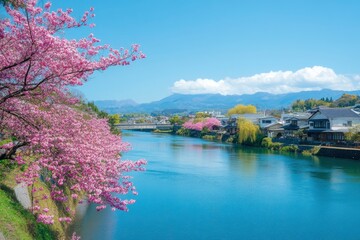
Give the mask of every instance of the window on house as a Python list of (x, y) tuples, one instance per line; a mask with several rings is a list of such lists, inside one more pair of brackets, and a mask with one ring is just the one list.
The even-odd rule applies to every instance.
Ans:
[(314, 128), (326, 128), (327, 126), (327, 121), (314, 121)]
[(347, 126), (352, 127), (352, 121), (347, 121)]
[(297, 125), (297, 120), (292, 120), (291, 123), (291, 125)]
[(265, 124), (270, 124), (271, 122), (271, 120), (262, 120), (262, 123)]

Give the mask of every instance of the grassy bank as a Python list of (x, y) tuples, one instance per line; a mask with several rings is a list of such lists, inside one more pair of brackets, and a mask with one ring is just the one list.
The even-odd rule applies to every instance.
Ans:
[[(30, 211), (23, 208), (21, 204), (17, 200), (13, 188), (17, 185), (16, 180), (16, 175), (21, 174), (22, 170), (10, 161), (5, 160), (0, 162), (0, 230), (7, 240), (39, 239), (40, 240), (61, 239), (65, 239), (66, 237), (67, 224), (57, 221), (52, 225), (47, 225), (37, 222), (35, 216)], [(39, 201), (40, 208), (48, 208), (55, 219), (66, 214), (65, 205), (56, 203), (50, 199)], [(48, 187), (41, 182), (37, 182), (35, 187), (44, 187), (42, 194), (49, 194)], [(76, 202), (70, 199), (67, 203), (71, 210), (74, 210), (76, 206)], [(39, 198), (35, 192), (34, 196), (29, 197)]]
[(58, 234), (52, 229), (48, 226), (43, 224), (37, 223), (34, 215), (27, 210), (25, 210), (17, 200), (14, 193), (12, 189), (4, 185), (0, 185), (0, 230), (4, 235), (6, 239), (17, 240), (28, 240), (37, 239), (42, 240), (53, 239), (57, 239)]

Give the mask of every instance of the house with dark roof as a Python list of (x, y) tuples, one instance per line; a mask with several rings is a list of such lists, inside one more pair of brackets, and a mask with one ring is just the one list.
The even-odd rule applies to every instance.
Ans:
[(273, 116), (266, 116), (258, 118), (258, 124), (261, 129), (265, 128), (269, 126), (279, 122), (279, 119)]
[(312, 113), (306, 112), (295, 112), (293, 113), (283, 113), (282, 112), (280, 121), (285, 125), (290, 124), (292, 120), (297, 119), (298, 123), (297, 125), (306, 125), (308, 124), (308, 120)]
[(288, 119), (287, 118), (286, 122), (282, 128), (284, 129), (284, 136), (287, 137), (294, 137), (296, 132), (300, 130), (305, 130), (309, 128), (308, 122), (308, 118), (302, 117), (304, 118), (298, 117), (293, 117)]
[(278, 122), (272, 124), (270, 124), (262, 128), (261, 129), (262, 133), (266, 136), (272, 138), (279, 138), (283, 136), (284, 134), (283, 124)]
[(308, 129), (309, 125), (308, 124), (308, 120), (311, 115), (312, 114), (305, 112), (301, 112), (303, 113), (283, 113), (281, 116), (281, 121), (283, 124), (282, 128), (283, 130), (283, 135), (281, 136), (288, 137), (295, 137), (295, 133), (300, 130), (304, 130)]
[(360, 124), (360, 115), (352, 109), (348, 108), (320, 108), (314, 112), (308, 120), (309, 124), (308, 134), (309, 140), (335, 142), (344, 140), (344, 133), (349, 132), (349, 129), (356, 125)]

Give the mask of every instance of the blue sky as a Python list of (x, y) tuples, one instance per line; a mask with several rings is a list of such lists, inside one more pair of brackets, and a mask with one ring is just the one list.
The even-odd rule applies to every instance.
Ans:
[(88, 100), (123, 99), (132, 99), (140, 103), (158, 100), (175, 92), (182, 93), (207, 93), (238, 94), (265, 91), (276, 93), (326, 88), (351, 90), (360, 89), (360, 22), (360, 1), (353, 0), (272, 0), (152, 0), (110, 0), (78, 1), (62, 0), (53, 3), (53, 8), (73, 8), (75, 16), (79, 16), (90, 7), (94, 7), (96, 16), (93, 21), (97, 27), (85, 30), (94, 33), (96, 37), (116, 48), (127, 47), (134, 43), (139, 43), (147, 58), (136, 62), (130, 66), (113, 68), (106, 71), (94, 74), (90, 81), (79, 89)]

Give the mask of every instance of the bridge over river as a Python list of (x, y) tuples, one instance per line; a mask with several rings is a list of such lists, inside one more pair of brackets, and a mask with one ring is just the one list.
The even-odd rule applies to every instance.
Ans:
[(149, 131), (157, 129), (160, 130), (171, 130), (173, 129), (173, 125), (171, 124), (154, 124), (144, 123), (142, 124), (117, 124), (116, 127), (121, 130), (140, 130)]

